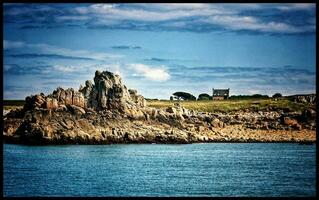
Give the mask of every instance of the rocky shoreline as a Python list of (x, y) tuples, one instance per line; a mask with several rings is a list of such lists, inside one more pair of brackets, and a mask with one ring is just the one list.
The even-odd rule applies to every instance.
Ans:
[(136, 90), (128, 90), (119, 76), (107, 71), (103, 72), (96, 71), (94, 79), (94, 84), (90, 81), (86, 81), (84, 87), (80, 86), (80, 90), (58, 88), (49, 95), (40, 94), (27, 97), (25, 106), (4, 114), (4, 125), (3, 136), (5, 141), (11, 143), (36, 144), (102, 144), (125, 143), (174, 143), (223, 142), (316, 142), (316, 110), (306, 109), (301, 112), (291, 112), (280, 110), (276, 110), (264, 112), (247, 110), (227, 114), (215, 113), (202, 113), (184, 108), (177, 103), (165, 109), (158, 109), (148, 106), (143, 96), (137, 94)]

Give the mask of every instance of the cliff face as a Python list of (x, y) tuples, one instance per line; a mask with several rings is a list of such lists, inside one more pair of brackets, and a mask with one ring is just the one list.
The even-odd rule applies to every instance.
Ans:
[[(304, 140), (305, 137), (311, 140), (315, 140), (315, 133), (306, 136), (307, 131), (297, 134), (304, 128), (311, 124), (307, 129), (315, 129), (315, 111), (311, 110), (298, 114), (294, 113), (280, 113), (276, 112), (268, 113), (241, 113), (233, 116), (229, 115), (221, 115), (210, 113), (200, 113), (183, 108), (177, 103), (166, 109), (157, 109), (147, 106), (144, 97), (137, 94), (137, 91), (126, 87), (119, 76), (107, 71), (102, 72), (96, 71), (94, 79), (94, 84), (90, 81), (86, 81), (84, 87), (80, 86), (80, 90), (58, 88), (48, 95), (40, 94), (27, 97), (23, 109), (11, 111), (4, 118), (4, 138), (8, 141), (37, 144), (71, 144), (75, 143), (88, 144), (131, 143), (182, 143), (228, 141), (240, 142), (251, 141), (295, 141)], [(286, 134), (278, 133), (276, 137), (263, 132), (271, 130), (282, 130)], [(259, 130), (248, 136), (244, 135), (251, 130)]]

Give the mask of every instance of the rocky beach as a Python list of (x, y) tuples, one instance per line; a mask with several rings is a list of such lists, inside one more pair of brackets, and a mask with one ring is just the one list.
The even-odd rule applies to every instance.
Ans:
[(156, 108), (148, 106), (146, 101), (142, 95), (138, 94), (136, 90), (129, 89), (124, 85), (120, 76), (107, 71), (101, 72), (96, 70), (94, 82), (86, 81), (84, 86), (80, 86), (79, 90), (58, 88), (48, 95), (39, 94), (26, 97), (23, 107), (4, 112), (4, 126), (3, 135), (6, 142), (32, 144), (101, 144), (124, 143), (185, 143), (208, 142), (316, 142), (316, 110), (308, 108), (300, 112), (285, 110), (256, 111), (252, 108), (230, 113), (219, 113), (201, 112), (184, 108), (178, 102), (167, 108)]

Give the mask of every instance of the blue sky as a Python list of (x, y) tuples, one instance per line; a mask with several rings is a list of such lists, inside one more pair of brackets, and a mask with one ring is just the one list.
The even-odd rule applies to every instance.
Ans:
[(316, 13), (315, 4), (118, 4), (13, 4), (4, 4), (4, 38), (3, 42), (4, 54), (4, 99), (23, 99), (28, 95), (44, 92), (49, 95), (57, 86), (77, 88), (87, 80), (93, 80), (95, 70), (107, 70), (120, 74), (125, 84), (130, 88), (137, 89), (139, 93), (148, 98), (168, 99), (173, 92), (180, 91), (189, 92), (196, 96), (202, 93), (212, 94), (212, 88), (230, 88), (231, 95), (260, 93), (270, 95), (279, 92), (285, 95), (315, 92), (315, 68), (316, 54), (315, 47)]

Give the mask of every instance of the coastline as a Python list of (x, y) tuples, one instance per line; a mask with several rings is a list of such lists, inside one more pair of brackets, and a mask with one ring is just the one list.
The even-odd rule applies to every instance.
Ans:
[(310, 107), (306, 107), (301, 110), (284, 109), (268, 106), (266, 110), (259, 110), (254, 103), (251, 107), (231, 112), (221, 113), (201, 112), (183, 107), (180, 103), (175, 102), (167, 107), (158, 108), (149, 106), (143, 96), (138, 94), (136, 90), (127, 89), (119, 76), (107, 71), (102, 72), (96, 71), (93, 84), (90, 80), (85, 82), (85, 87), (81, 87), (78, 91), (71, 88), (65, 90), (59, 87), (47, 96), (42, 93), (26, 97), (25, 105), (9, 111), (4, 110), (4, 121), (3, 138), (7, 141), (29, 144), (106, 144), (129, 143), (148, 143), (181, 144), (205, 142), (297, 142), (309, 143), (316, 142), (316, 110)]
[[(77, 138), (77, 134), (72, 131), (73, 137), (69, 133), (70, 139), (63, 141), (54, 140), (46, 138), (41, 138), (40, 142), (32, 141), (24, 141), (19, 137), (3, 132), (4, 143), (15, 144), (47, 145), (66, 145), (71, 144), (98, 145), (121, 144), (181, 144), (204, 143), (316, 143), (316, 130), (303, 129), (301, 130), (265, 130), (246, 128), (243, 124), (229, 125), (225, 125), (222, 127), (214, 127), (200, 131), (199, 130), (185, 131), (186, 133), (180, 134), (180, 129), (168, 126), (164, 124), (153, 121), (146, 122), (142, 121), (134, 121), (126, 120), (124, 124), (129, 124), (126, 130), (121, 127), (120, 123), (117, 119), (115, 124), (109, 123), (108, 129), (103, 132), (106, 138), (101, 138), (97, 137), (82, 139)], [(147, 124), (156, 127), (155, 131), (147, 133), (150, 137), (146, 139), (145, 136), (136, 132), (136, 127), (141, 128)], [(122, 129), (122, 132), (113, 131)]]

